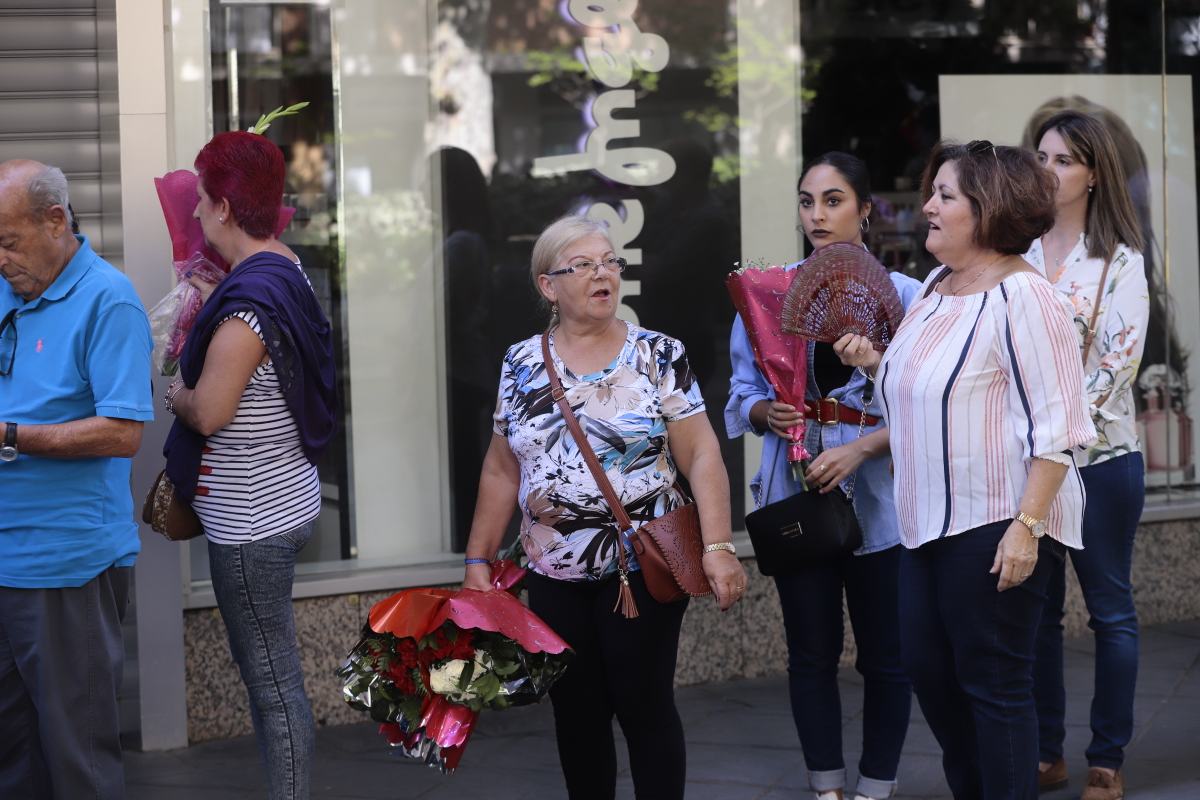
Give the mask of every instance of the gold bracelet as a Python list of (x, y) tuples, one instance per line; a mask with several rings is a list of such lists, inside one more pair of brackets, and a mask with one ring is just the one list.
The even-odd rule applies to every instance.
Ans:
[(710, 544), (705, 546), (703, 551), (705, 554), (721, 550), (728, 551), (731, 555), (736, 555), (736, 550), (732, 542), (721, 542)]

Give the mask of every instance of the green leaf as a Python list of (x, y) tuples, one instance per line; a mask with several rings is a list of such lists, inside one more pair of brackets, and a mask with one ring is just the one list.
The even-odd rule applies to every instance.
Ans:
[(464, 667), (460, 675), (458, 682), (458, 690), (465, 692), (471, 684), (471, 680), (475, 669), (476, 663), (470, 660)]
[(291, 105), (286, 108), (280, 106), (265, 114), (261, 115), (254, 125), (249, 128), (249, 132), (262, 135), (267, 130), (272, 122), (281, 117), (294, 115), (309, 105), (309, 101), (302, 101)]
[(483, 703), (488, 704), (495, 700), (499, 694), (501, 686), (499, 679), (493, 674), (488, 673), (481, 676), (476, 680), (473, 688), (477, 696)]

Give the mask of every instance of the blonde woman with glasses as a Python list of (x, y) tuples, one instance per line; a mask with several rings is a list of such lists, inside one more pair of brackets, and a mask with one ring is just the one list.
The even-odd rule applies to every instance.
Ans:
[[(678, 640), (687, 601), (659, 604), (647, 591), (630, 544), (603, 497), (552, 396), (540, 334), (513, 345), (504, 358), (491, 445), (485, 457), (466, 557), (465, 588), (490, 590), (488, 561), (494, 557), (515, 504), (521, 512), (521, 541), (529, 560), (529, 606), (575, 648), (575, 660), (551, 691), (559, 754), (569, 797), (610, 800), (615, 796), (617, 767), (612, 721), (615, 715), (625, 736), (636, 797), (648, 800), (681, 800), (685, 782), (685, 738), (672, 693)], [(722, 610), (727, 609), (745, 593), (746, 577), (732, 546), (728, 478), (695, 376), (678, 339), (625, 322), (616, 316), (625, 261), (617, 256), (605, 225), (574, 215), (550, 224), (533, 247), (531, 274), (536, 289), (552, 310), (547, 347), (567, 400), (635, 529), (689, 501), (675, 481), (679, 473), (687, 478), (698, 506), (705, 549), (702, 568)], [(619, 548), (624, 550), (637, 617), (615, 611), (626, 576), (619, 571)]]

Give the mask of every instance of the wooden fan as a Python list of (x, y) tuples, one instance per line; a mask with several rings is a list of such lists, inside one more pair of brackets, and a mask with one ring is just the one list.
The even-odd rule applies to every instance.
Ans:
[(840, 241), (820, 248), (798, 266), (784, 301), (781, 317), (782, 330), (815, 341), (832, 343), (848, 333), (866, 336), (879, 351), (886, 349), (904, 316), (903, 304), (884, 267), (864, 247)]

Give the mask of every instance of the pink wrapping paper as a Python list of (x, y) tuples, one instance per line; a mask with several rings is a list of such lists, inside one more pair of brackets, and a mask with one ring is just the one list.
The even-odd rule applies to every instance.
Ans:
[(512, 595), (503, 591), (453, 590), (437, 588), (416, 588), (399, 592), (375, 604), (369, 614), (369, 628), (378, 633), (389, 633), (400, 638), (409, 637), (419, 639), (441, 626), (445, 621), (450, 620), (461, 629), (478, 629), (498, 633), (515, 641), (529, 653), (561, 653), (569, 647), (552, 629)]
[[(174, 263), (185, 262), (199, 252), (227, 273), (231, 266), (212, 248), (205, 241), (200, 221), (193, 216), (198, 200), (197, 190), (198, 176), (190, 170), (176, 170), (154, 179), (155, 186), (171, 241)], [(283, 206), (280, 210), (275, 235), (279, 236), (290, 222), (296, 212), (294, 208)]]
[[(779, 266), (750, 265), (730, 274), (726, 281), (727, 290), (746, 328), (758, 367), (773, 388), (777, 399), (803, 411), (807, 373), (807, 344), (803, 338), (782, 332), (781, 318), (784, 301), (795, 272)], [(803, 445), (805, 427), (802, 423), (788, 430), (791, 437), (787, 455), (798, 481), (803, 485), (801, 462), (811, 457)]]

